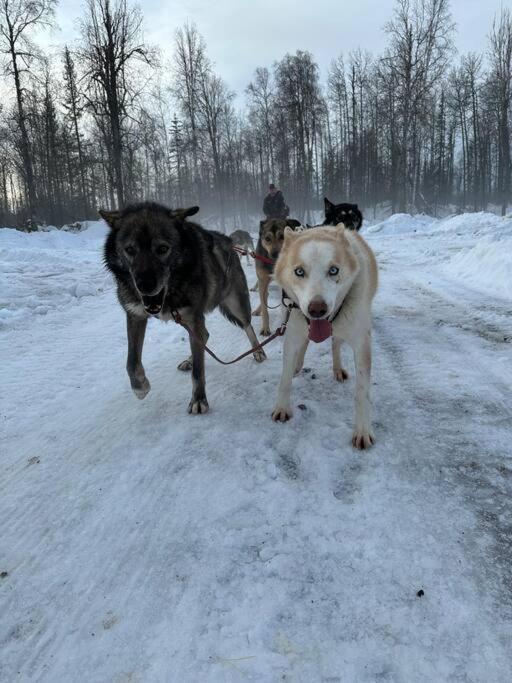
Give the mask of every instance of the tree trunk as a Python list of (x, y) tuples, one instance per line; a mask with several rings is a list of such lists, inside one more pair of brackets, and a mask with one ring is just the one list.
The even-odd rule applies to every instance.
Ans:
[(10, 51), (15, 83), (17, 107), (18, 111), (18, 119), (20, 134), (20, 143), (25, 183), (27, 192), (29, 216), (31, 220), (34, 220), (36, 213), (36, 202), (37, 202), (30, 144), (26, 123), (26, 117), (25, 112), (16, 51), (14, 42), (11, 41)]

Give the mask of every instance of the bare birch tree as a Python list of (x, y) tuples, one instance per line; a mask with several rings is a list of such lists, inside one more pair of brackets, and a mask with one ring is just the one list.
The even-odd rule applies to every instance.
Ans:
[(30, 139), (28, 134), (25, 95), (23, 84), (23, 75), (30, 71), (33, 61), (40, 55), (31, 38), (33, 33), (38, 27), (51, 25), (57, 0), (1, 0), (0, 9), (0, 49), (6, 58), (8, 73), (13, 77), (16, 99), (17, 115), (20, 137), (20, 150), (22, 159), (24, 182), (26, 186), (28, 212), (32, 220), (35, 214), (37, 201)]
[(509, 8), (503, 8), (499, 17), (495, 19), (490, 37), (490, 44), (489, 53), (491, 64), (491, 78), (497, 117), (498, 131), (498, 191), (501, 204), (502, 216), (506, 213), (511, 194), (511, 153), (510, 116), (512, 100), (512, 16)]
[(86, 0), (86, 16), (81, 25), (84, 44), (81, 53), (85, 69), (85, 74), (94, 93), (95, 85), (102, 98), (98, 101), (87, 95), (88, 103), (96, 114), (102, 110), (108, 122), (109, 134), (109, 150), (112, 164), (114, 188), (118, 206), (122, 206), (125, 201), (123, 166), (124, 125), (127, 115), (127, 103), (133, 92), (129, 69), (133, 62), (151, 63), (151, 54), (143, 39), (142, 30), (142, 13), (138, 7), (129, 5), (127, 0)]

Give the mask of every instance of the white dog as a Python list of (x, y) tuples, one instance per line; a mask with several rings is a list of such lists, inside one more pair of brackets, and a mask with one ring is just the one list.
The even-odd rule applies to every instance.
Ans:
[(285, 230), (283, 246), (273, 275), (293, 305), (284, 341), (283, 370), (276, 404), (272, 414), (273, 421), (287, 421), (292, 415), (290, 400), (292, 377), (301, 370), (309, 340), (320, 342), (332, 335), (333, 369), (336, 381), (344, 381), (348, 376), (341, 363), (341, 345), (344, 340), (353, 348), (356, 377), (355, 400), (355, 423), (352, 442), (354, 447), (361, 449), (368, 448), (375, 442), (371, 424), (370, 384), (371, 362), (371, 304), (377, 288), (377, 264), (373, 253), (365, 241), (357, 232), (348, 230), (341, 224), (335, 227), (318, 227), (302, 232), (296, 232), (289, 228)]

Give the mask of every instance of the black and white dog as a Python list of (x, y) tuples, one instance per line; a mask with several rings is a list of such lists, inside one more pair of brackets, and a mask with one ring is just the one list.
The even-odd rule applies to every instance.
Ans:
[[(119, 301), (126, 312), (128, 340), (127, 370), (133, 391), (138, 398), (143, 399), (151, 389), (141, 359), (147, 321), (151, 316), (170, 321), (176, 312), (192, 331), (190, 335), (191, 357), (178, 366), (181, 370), (192, 370), (192, 397), (189, 406), (189, 413), (198, 414), (209, 411), (205, 390), (204, 349), (208, 336), (205, 324), (205, 314), (218, 307), (228, 320), (245, 331), (253, 348), (259, 344), (251, 323), (250, 300), (245, 276), (230, 239), (220, 233), (206, 230), (186, 218), (198, 212), (198, 207), (172, 210), (160, 205), (148, 202), (129, 206), (119, 211), (100, 210), (100, 214), (110, 227), (104, 250), (105, 264), (115, 277)], [(265, 359), (263, 349), (252, 354), (259, 363)]]
[(324, 198), (325, 212), (325, 219), (322, 225), (328, 225), (335, 226), (342, 222), (348, 229), (359, 231), (363, 222), (363, 216), (357, 204), (347, 203), (334, 204), (326, 197)]

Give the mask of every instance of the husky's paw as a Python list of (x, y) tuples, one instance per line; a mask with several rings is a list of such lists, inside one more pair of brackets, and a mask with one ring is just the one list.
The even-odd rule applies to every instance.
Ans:
[(195, 415), (208, 413), (209, 407), (206, 397), (202, 399), (192, 399), (189, 404), (188, 409), (189, 414)]
[(333, 372), (335, 380), (339, 382), (343, 382), (347, 380), (348, 380), (349, 376), (347, 371), (343, 368), (338, 368), (340, 369), (334, 369)]
[(260, 330), (260, 335), (263, 336), (269, 336), (271, 335), (271, 331), (270, 327), (266, 327), (262, 326), (262, 327)]
[(254, 352), (253, 356), (256, 361), (256, 362), (260, 363), (264, 361), (267, 357), (263, 349)]
[(177, 367), (177, 369), (184, 372), (188, 372), (192, 370), (192, 360), (191, 356), (180, 363)]
[(258, 306), (252, 313), (251, 315), (256, 317), (261, 315), (261, 306)]
[(289, 408), (276, 407), (273, 411), (271, 417), (274, 422), (286, 422), (292, 417), (293, 413), (291, 409)]
[(355, 430), (353, 434), (352, 441), (353, 447), (359, 450), (369, 449), (375, 442), (375, 438), (373, 434), (370, 430)]
[(149, 392), (151, 388), (151, 385), (146, 377), (142, 382), (136, 381), (132, 384), (132, 390), (135, 395), (139, 400), (143, 400)]

